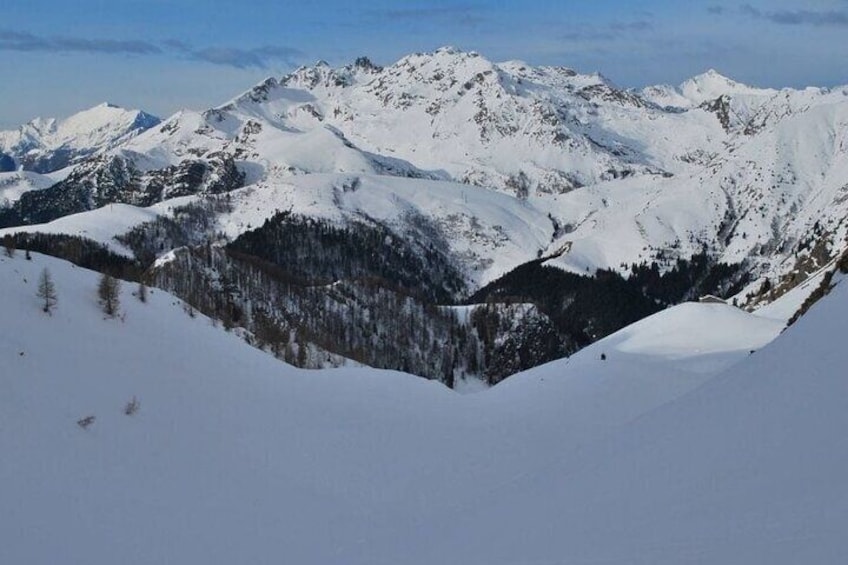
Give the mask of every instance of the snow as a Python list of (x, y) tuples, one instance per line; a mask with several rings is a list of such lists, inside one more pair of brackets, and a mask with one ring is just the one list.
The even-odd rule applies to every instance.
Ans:
[[(759, 348), (772, 341), (785, 325), (781, 322), (750, 314), (733, 306), (718, 304), (686, 303), (666, 310), (630, 326), (616, 334), (617, 340), (611, 340), (619, 351), (677, 358), (683, 358), (720, 353), (745, 352)], [(727, 328), (744, 328), (744, 340), (734, 331), (728, 331)], [(697, 326), (691, 323), (697, 319)]]
[(553, 226), (543, 211), (531, 205), (518, 205), (513, 197), (483, 188), (447, 182), (373, 175), (310, 174), (301, 176), (273, 179), (232, 192), (231, 203), (235, 211), (221, 216), (219, 221), (223, 232), (232, 239), (251, 228), (257, 227), (279, 210), (344, 224), (353, 221), (378, 221), (392, 229), (402, 237), (412, 237), (419, 240), (432, 236), (427, 230), (408, 232), (424, 221), (434, 227), (442, 239), (430, 242), (440, 247), (446, 246), (475, 286), (486, 284), (535, 256), (546, 247), (553, 234)]
[(19, 171), (15, 172), (0, 172), (0, 208), (13, 204), (18, 200), (22, 194), (29, 191), (45, 189), (55, 183), (53, 179), (45, 175), (26, 171)]
[(132, 138), (144, 129), (154, 126), (159, 120), (155, 117), (138, 110), (128, 110), (105, 102), (99, 105), (71, 116), (62, 120), (37, 118), (13, 131), (0, 131), (0, 151), (9, 153), (14, 157), (26, 154), (48, 154), (55, 151), (68, 151), (82, 155), (88, 155), (114, 147)]
[[(366, 218), (383, 223), (403, 238), (416, 231), (414, 222), (424, 218), (445, 241), (472, 290), (524, 262), (569, 250), (548, 263), (579, 274), (607, 268), (627, 272), (631, 264), (659, 260), (661, 270), (706, 248), (718, 260), (735, 264), (745, 261), (755, 279), (778, 280), (812, 257), (811, 246), (820, 242), (838, 255), (848, 235), (848, 89), (769, 90), (746, 86), (710, 70), (678, 87), (655, 86), (638, 93), (618, 90), (600, 75), (582, 75), (561, 67), (533, 67), (518, 61), (495, 63), (478, 54), (447, 48), (408, 56), (382, 70), (353, 66), (334, 69), (325, 63), (302, 68), (281, 79), (270, 78), (226, 104), (204, 112), (183, 110), (156, 127), (109, 147), (108, 153), (125, 157), (143, 172), (221, 153), (232, 156), (247, 177), (247, 186), (234, 194), (234, 211), (220, 219), (221, 229), (232, 239), (279, 211), (289, 210), (342, 224)], [(106, 105), (68, 121), (64, 128), (84, 144), (104, 142), (82, 126), (120, 123), (121, 111)], [(95, 235), (110, 244), (114, 234), (79, 216), (66, 228)], [(699, 105), (725, 96), (729, 124)], [(13, 201), (26, 186), (15, 182), (6, 196)], [(60, 126), (42, 120), (31, 127), (44, 132)], [(518, 198), (516, 187), (526, 180), (527, 198)]]
[(765, 98), (775, 95), (777, 91), (770, 89), (760, 89), (739, 83), (722, 75), (713, 68), (702, 74), (685, 81), (680, 87), (680, 92), (696, 106), (704, 102), (711, 101), (726, 95), (734, 95), (753, 96)]
[(806, 301), (822, 284), (828, 272), (833, 270), (835, 261), (831, 263), (810, 276), (802, 283), (793, 288), (775, 301), (761, 307), (756, 310), (756, 315), (761, 317), (774, 319), (784, 322), (788, 322), (801, 308)]
[[(848, 167), (847, 107), (845, 89), (772, 90), (749, 87), (709, 70), (677, 87), (656, 86), (637, 94), (618, 91), (600, 75), (583, 75), (559, 67), (533, 67), (520, 62), (493, 63), (478, 54), (447, 48), (411, 55), (382, 70), (334, 69), (324, 63), (300, 69), (281, 80), (269, 79), (229, 103), (203, 114), (184, 112), (127, 143), (121, 150), (140, 159), (141, 167), (170, 165), (190, 155), (219, 151), (238, 151), (250, 176), (245, 194), (251, 194), (225, 223), (230, 238), (261, 222), (278, 208), (345, 222), (357, 213), (381, 219), (403, 232), (402, 206), (422, 213), (421, 198), (412, 203), (402, 187), (419, 187), (431, 202), (422, 212), (445, 227), (444, 235), (454, 243), (472, 287), (486, 282), (516, 265), (570, 246), (570, 252), (550, 263), (581, 274), (605, 267), (626, 271), (630, 264), (654, 260), (661, 250), (685, 257), (701, 251), (705, 244), (718, 259), (732, 263), (749, 260), (756, 275), (776, 279), (792, 270), (801, 251), (794, 250), (819, 221), (837, 251), (848, 232), (844, 178)], [(475, 214), (455, 205), (458, 194), (492, 195), (494, 206), (510, 213), (478, 214), (489, 229), (478, 242), (473, 230), (456, 228)], [(370, 189), (331, 200), (326, 189), (328, 175), (358, 175), (367, 188), (381, 184), (384, 196), (375, 200)], [(728, 97), (731, 122), (727, 131), (716, 115), (697, 106), (720, 96)], [(524, 173), (529, 184), (528, 199), (519, 199), (508, 185)], [(441, 188), (393, 178), (377, 181), (377, 177), (423, 176), (442, 183)], [(517, 246), (507, 253), (492, 242), (502, 235)], [(555, 240), (548, 215), (565, 229)], [(484, 193), (452, 181), (481, 185)], [(610, 171), (621, 171), (625, 178), (610, 178)], [(393, 159), (394, 171), (383, 167), (387, 159)], [(571, 190), (573, 180), (586, 186)]]
[(66, 216), (45, 224), (41, 224), (0, 229), (0, 237), (6, 234), (25, 233), (63, 234), (83, 237), (102, 244), (117, 254), (133, 258), (133, 252), (113, 238), (117, 235), (121, 235), (126, 233), (136, 226), (146, 222), (155, 220), (158, 215), (154, 208), (145, 209), (123, 204), (111, 204), (95, 210)]
[[(766, 346), (780, 325), (721, 305), (684, 304), (607, 338), (571, 358), (518, 375), (483, 393), (460, 396), (437, 384), (403, 374), (365, 369), (307, 372), (284, 365), (200, 317), (188, 317), (176, 299), (154, 288), (146, 305), (131, 296), (133, 285), (123, 285), (121, 319), (104, 319), (95, 302), (96, 274), (35, 254), (29, 262), (0, 257), (0, 391), (0, 508), (0, 563), (280, 563), (622, 563), (835, 563), (848, 551), (844, 529), (848, 513), (846, 415), (845, 349), (838, 344), (848, 311), (848, 286), (841, 284), (802, 319)], [(36, 279), (44, 266), (53, 273), (60, 301), (52, 317), (41, 312), (35, 293)], [(141, 402), (138, 414), (125, 416), (122, 409), (133, 396)], [(97, 418), (86, 431), (75, 422), (87, 414)]]

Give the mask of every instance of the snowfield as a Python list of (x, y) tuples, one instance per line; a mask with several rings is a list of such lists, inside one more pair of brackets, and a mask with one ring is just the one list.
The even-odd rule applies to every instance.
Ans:
[[(146, 305), (131, 295), (134, 285), (123, 285), (121, 319), (104, 319), (96, 303), (97, 274), (36, 254), (27, 262), (20, 251), (13, 260), (0, 255), (0, 520), (0, 562), (29, 564), (272, 563), (327, 564), (574, 564), (839, 563), (848, 552), (848, 467), (846, 351), (840, 344), (848, 311), (848, 287), (843, 282), (796, 324), (778, 336), (784, 323), (719, 305), (682, 304), (625, 329), (566, 359), (520, 374), (487, 391), (463, 396), (417, 377), (363, 368), (309, 372), (286, 366), (200, 316), (189, 317), (178, 300), (154, 288)], [(53, 273), (60, 303), (51, 317), (40, 311), (35, 282), (45, 266)], [(124, 407), (134, 396), (141, 405), (136, 415), (124, 415)], [(89, 414), (97, 418), (86, 430), (75, 423)]]

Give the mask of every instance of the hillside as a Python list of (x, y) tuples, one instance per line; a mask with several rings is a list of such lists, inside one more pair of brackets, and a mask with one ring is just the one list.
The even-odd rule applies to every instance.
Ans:
[[(720, 305), (681, 305), (626, 329), (571, 357), (527, 372), (478, 395), (460, 396), (435, 383), (400, 374), (363, 369), (305, 372), (283, 365), (199, 316), (188, 316), (178, 300), (156, 289), (142, 305), (124, 284), (121, 319), (104, 319), (95, 301), (96, 274), (38, 254), (27, 262), (19, 252), (15, 259), (0, 257), (0, 309), (9, 323), (0, 328), (0, 388), (0, 442), (4, 455), (0, 470), (0, 531), (6, 532), (0, 552), (2, 562), (180, 563), (329, 563), (495, 563), (535, 562), (608, 563), (833, 562), (844, 552), (846, 445), (838, 431), (845, 423), (844, 349), (837, 344), (848, 307), (848, 287), (841, 283), (806, 315), (772, 342), (783, 324)], [(60, 301), (52, 317), (42, 313), (35, 295), (35, 281), (44, 266), (53, 273)], [(131, 417), (122, 412), (133, 396), (140, 404)], [(84, 430), (75, 421), (90, 414), (97, 420)]]

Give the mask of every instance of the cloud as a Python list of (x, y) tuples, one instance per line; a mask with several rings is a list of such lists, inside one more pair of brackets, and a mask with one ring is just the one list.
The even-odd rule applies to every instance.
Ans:
[(192, 49), (190, 45), (180, 40), (174, 39), (170, 39), (162, 42), (162, 44), (168, 48), (172, 49), (176, 51), (184, 53), (188, 53), (192, 51)]
[(162, 53), (162, 49), (155, 44), (145, 41), (79, 38), (59, 36), (44, 37), (25, 32), (6, 30), (0, 30), (0, 51), (43, 52), (52, 52), (56, 53), (69, 52), (145, 55)]
[(709, 14), (716, 15), (720, 15), (724, 14), (726, 10), (723, 6), (719, 5), (711, 5), (707, 7), (707, 11)]
[(218, 46), (198, 49), (188, 49), (184, 51), (190, 58), (214, 64), (223, 65), (239, 68), (266, 68), (275, 61), (280, 61), (290, 64), (304, 55), (302, 51), (289, 47), (267, 46), (251, 49), (244, 49)]
[(560, 39), (570, 42), (597, 41), (605, 41), (612, 40), (616, 38), (615, 34), (608, 30), (601, 30), (593, 28), (581, 27), (579, 28), (574, 28), (559, 35)]
[(626, 21), (628, 22), (615, 21), (604, 26), (599, 27), (590, 25), (572, 25), (569, 29), (564, 32), (559, 34), (560, 39), (570, 42), (606, 42), (620, 40), (624, 39), (624, 35), (631, 36), (644, 32), (654, 31), (654, 25), (651, 21), (646, 20)]
[(745, 4), (740, 9), (741, 13), (747, 16), (772, 22), (779, 25), (826, 27), (848, 27), (848, 10), (841, 9), (833, 10), (812, 10), (806, 9), (792, 10), (764, 11), (750, 4)]
[(469, 26), (477, 25), (486, 21), (486, 17), (481, 7), (472, 5), (459, 5), (457, 6), (435, 7), (403, 8), (389, 9), (373, 13), (379, 18), (399, 22), (416, 22), (432, 20)]
[(633, 31), (635, 32), (651, 30), (654, 26), (650, 21), (644, 20), (637, 20), (639, 21), (625, 22), (614, 22), (610, 25), (610, 29), (621, 32), (628, 31)]
[(158, 43), (136, 40), (122, 40), (57, 36), (41, 36), (26, 32), (0, 29), (0, 51), (107, 54), (122, 55), (168, 55), (243, 69), (248, 68), (267, 68), (276, 61), (290, 64), (296, 59), (304, 55), (299, 49), (282, 46), (265, 46), (247, 49), (222, 46), (212, 46), (196, 48), (181, 40), (171, 39)]

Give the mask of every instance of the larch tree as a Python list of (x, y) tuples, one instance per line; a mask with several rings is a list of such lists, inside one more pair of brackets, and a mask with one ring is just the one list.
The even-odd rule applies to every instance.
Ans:
[(58, 300), (54, 283), (51, 275), (48, 269), (44, 268), (40, 275), (38, 283), (37, 296), (41, 299), (44, 312), (50, 314), (55, 306)]
[(120, 306), (119, 298), (120, 288), (120, 281), (105, 273), (101, 275), (98, 287), (98, 298), (103, 311), (108, 317), (116, 317)]
[(142, 280), (138, 285), (136, 296), (141, 303), (146, 303), (148, 298), (148, 287)]
[(3, 238), (2, 242), (6, 256), (10, 258), (14, 257), (16, 249), (16, 244), (14, 239), (11, 235), (7, 234)]

